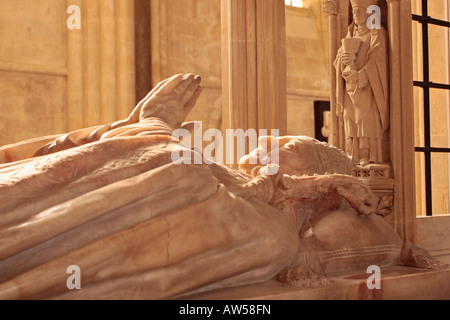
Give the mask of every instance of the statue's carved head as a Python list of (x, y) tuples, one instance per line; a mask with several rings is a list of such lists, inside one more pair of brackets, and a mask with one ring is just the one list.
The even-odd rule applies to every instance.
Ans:
[(351, 174), (353, 168), (355, 163), (351, 158), (342, 151), (326, 143), (319, 142), (318, 140), (304, 136), (287, 136), (283, 137), (262, 137), (259, 139), (258, 148), (254, 150), (240, 160), (239, 166), (240, 170), (251, 175), (254, 169), (264, 166), (260, 161), (261, 153), (266, 154), (270, 157), (273, 152), (278, 152), (280, 173), (290, 175), (309, 175), (331, 173)]
[(378, 5), (378, 0), (351, 0), (351, 4), (352, 8), (353, 18), (357, 26), (365, 25), (370, 15), (367, 11), (368, 7), (372, 5)]

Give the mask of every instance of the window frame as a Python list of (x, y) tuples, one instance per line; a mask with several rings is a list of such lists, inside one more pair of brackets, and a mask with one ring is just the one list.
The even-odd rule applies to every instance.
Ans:
[(423, 111), (424, 141), (424, 147), (415, 147), (415, 153), (424, 153), (424, 164), (426, 211), (426, 216), (433, 216), (433, 201), (432, 178), (432, 165), (431, 158), (433, 154), (441, 153), (446, 153), (450, 154), (450, 148), (437, 148), (432, 146), (431, 139), (431, 116), (430, 89), (435, 89), (450, 90), (450, 84), (437, 83), (430, 81), (430, 68), (429, 45), (429, 24), (449, 28), (450, 28), (450, 22), (433, 18), (428, 15), (428, 0), (422, 0), (422, 10), (421, 15), (415, 14), (412, 15), (412, 20), (421, 24), (422, 26), (422, 63), (423, 81), (414, 81), (414, 87), (418, 87), (423, 89)]

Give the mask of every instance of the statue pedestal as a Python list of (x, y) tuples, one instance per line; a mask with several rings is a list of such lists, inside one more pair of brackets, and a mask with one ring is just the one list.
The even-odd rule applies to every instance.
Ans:
[(353, 176), (358, 178), (371, 188), (375, 195), (380, 198), (380, 208), (383, 207), (383, 214), (388, 222), (392, 224), (394, 223), (394, 218), (392, 214), (394, 201), (395, 187), (395, 181), (393, 178), (392, 166), (388, 164), (371, 164), (367, 166), (356, 166), (352, 173)]
[(375, 180), (392, 178), (392, 169), (390, 165), (386, 164), (369, 164), (371, 165), (363, 166), (356, 166), (352, 173), (353, 176), (358, 178), (365, 179)]

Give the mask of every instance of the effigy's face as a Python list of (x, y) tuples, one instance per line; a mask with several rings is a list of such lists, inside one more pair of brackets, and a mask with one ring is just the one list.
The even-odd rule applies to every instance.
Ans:
[(356, 25), (361, 26), (367, 24), (367, 21), (370, 16), (367, 12), (367, 6), (359, 5), (355, 5), (353, 8), (352, 13), (353, 11), (353, 18), (356, 24)]
[(315, 168), (315, 152), (311, 144), (298, 138), (293, 137), (286, 140), (282, 142), (284, 142), (282, 146), (280, 146), (279, 152), (280, 172), (284, 174), (291, 175), (296, 175), (298, 176), (306, 174), (310, 174), (314, 171), (313, 168)]
[(281, 137), (277, 138), (273, 137), (268, 137), (266, 144), (265, 139), (260, 140), (259, 147), (242, 158), (239, 165), (240, 170), (248, 174), (252, 174), (252, 172), (255, 168), (265, 166), (261, 162), (262, 155), (267, 153), (268, 157), (273, 157), (273, 153), (278, 152), (279, 170), (280, 173), (288, 175), (298, 175), (310, 174), (316, 166), (314, 148), (309, 141), (304, 141), (300, 138), (296, 137)]

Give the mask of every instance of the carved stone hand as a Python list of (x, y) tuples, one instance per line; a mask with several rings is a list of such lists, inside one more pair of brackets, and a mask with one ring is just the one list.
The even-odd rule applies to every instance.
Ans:
[(200, 86), (201, 78), (193, 74), (189, 74), (187, 75), (178, 75), (171, 78), (159, 85), (154, 89), (154, 93), (143, 102), (139, 117), (140, 122), (144, 122), (146, 119), (153, 118), (160, 118), (173, 128), (177, 128), (181, 126), (190, 110), (192, 109), (201, 93), (202, 87)]
[(297, 201), (301, 202), (306, 201), (323, 201), (330, 204), (330, 209), (341, 202), (342, 197), (360, 215), (366, 215), (375, 214), (379, 203), (379, 199), (366, 184), (354, 177), (340, 174), (334, 174), (298, 177), (285, 175), (279, 173), (273, 176), (258, 175), (250, 182), (233, 189), (232, 192), (244, 198), (256, 198), (262, 201), (269, 203), (273, 206), (283, 211), (287, 202)]
[[(116, 122), (111, 126), (110, 131), (125, 126), (135, 124), (149, 117), (159, 118), (167, 122), (172, 127), (180, 122), (177, 118), (182, 118), (181, 123), (182, 123), (187, 114), (195, 104), (201, 92), (200, 81), (201, 83), (201, 77), (191, 74), (183, 75), (179, 74), (160, 82), (144, 99), (142, 99), (127, 119)], [(174, 111), (173, 115), (169, 114)]]
[(352, 53), (342, 52), (341, 55), (342, 63), (347, 66), (355, 66), (351, 69), (355, 70), (356, 68), (355, 63), (356, 59), (356, 55)]
[(344, 198), (353, 209), (360, 215), (364, 215), (375, 214), (379, 200), (373, 193), (368, 186), (359, 180), (351, 176), (335, 174), (330, 175), (297, 177), (293, 176), (286, 176), (277, 184), (278, 189), (284, 189), (284, 196), (288, 199), (293, 199), (297, 201), (301, 201), (319, 199), (321, 195), (325, 195), (328, 200), (334, 200), (331, 202), (336, 202), (340, 197)]

